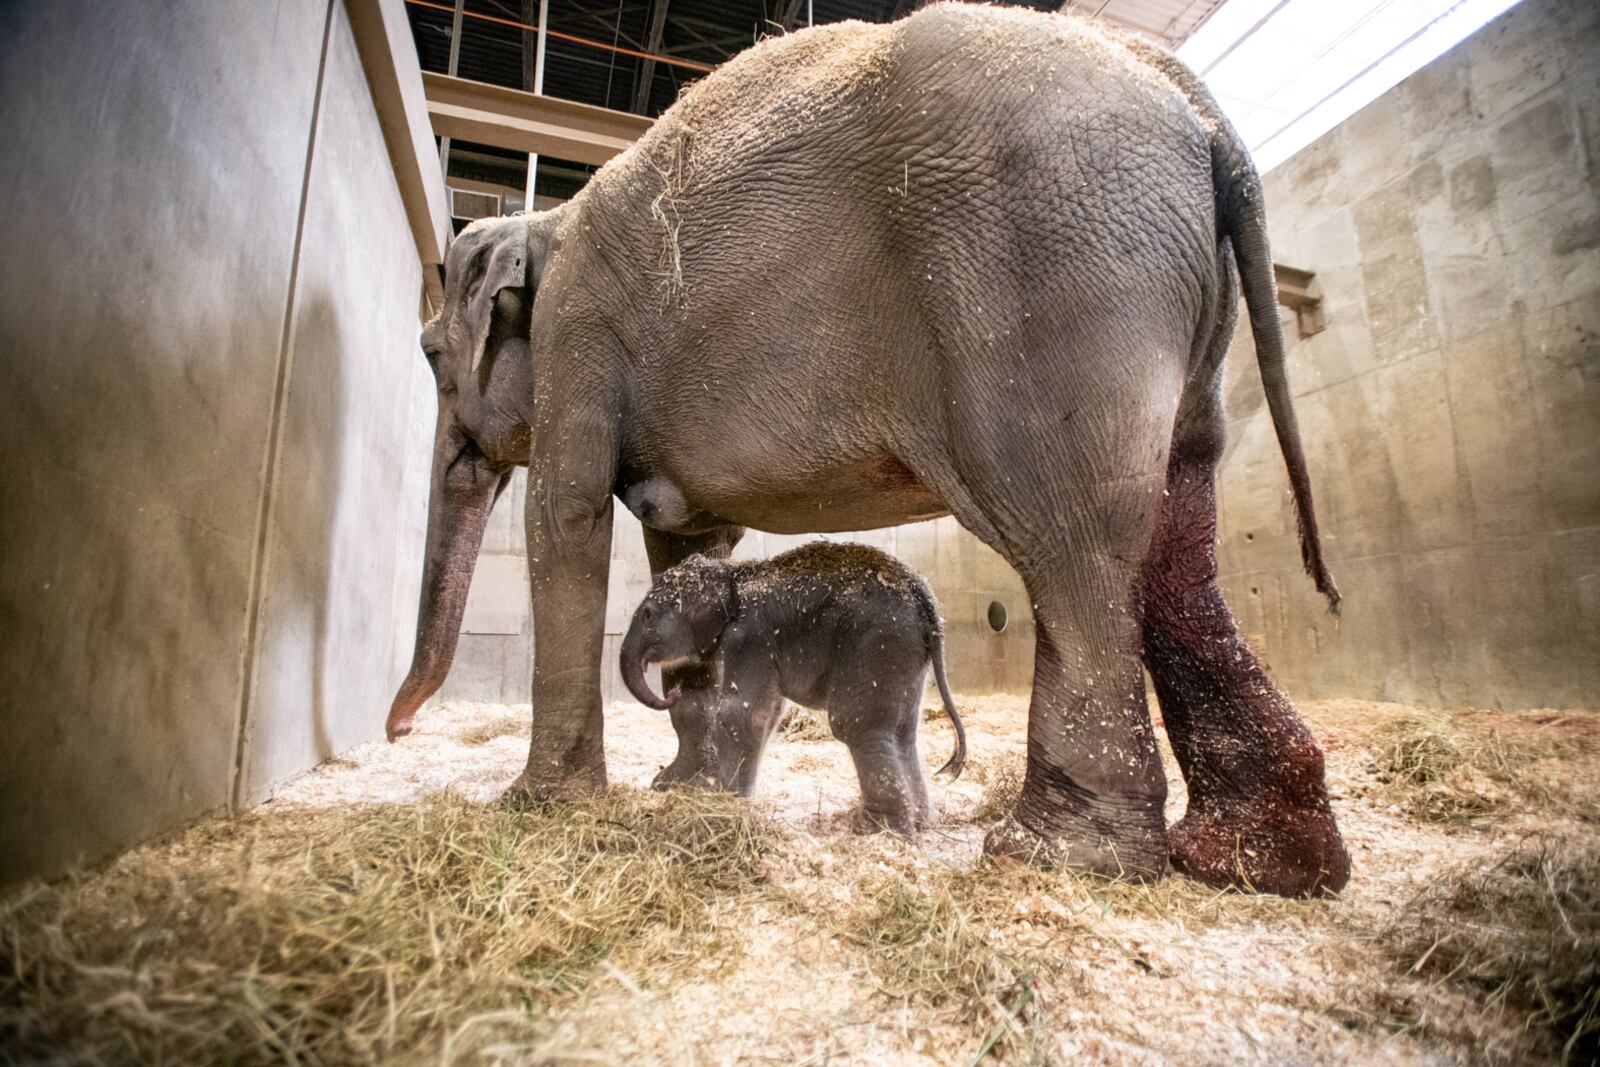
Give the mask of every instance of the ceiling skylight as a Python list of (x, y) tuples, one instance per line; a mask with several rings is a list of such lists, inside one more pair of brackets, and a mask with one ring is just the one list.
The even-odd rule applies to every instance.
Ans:
[(1227, 0), (1176, 53), (1203, 76), (1246, 141), (1263, 173), (1279, 164), (1517, 2), (1513, 0)]

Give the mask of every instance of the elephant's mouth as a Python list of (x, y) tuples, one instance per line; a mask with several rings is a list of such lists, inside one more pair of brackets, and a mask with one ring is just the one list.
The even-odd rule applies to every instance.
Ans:
[(445, 467), (446, 476), (464, 462), (472, 472), (475, 480), (501, 479), (496, 492), (496, 499), (509, 481), (515, 464), (499, 462), (489, 457), (477, 444), (473, 439), (464, 435), (465, 439), (461, 447)]
[[(702, 661), (693, 657), (681, 656), (663, 660), (655, 661), (662, 671), (664, 680), (666, 672), (682, 668), (701, 667)], [(682, 686), (680, 682), (672, 686), (665, 694), (663, 699), (670, 705), (676, 703), (682, 692)]]

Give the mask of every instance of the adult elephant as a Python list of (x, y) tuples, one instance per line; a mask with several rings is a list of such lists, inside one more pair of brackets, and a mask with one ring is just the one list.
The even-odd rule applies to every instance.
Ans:
[[(986, 838), (988, 852), (1108, 874), (1156, 878), (1172, 864), (1205, 882), (1294, 895), (1342, 888), (1350, 866), (1326, 797), (1321, 750), (1240, 637), (1216, 583), (1214, 477), (1225, 433), (1219, 383), (1241, 279), (1270, 410), (1288, 469), (1305, 563), (1319, 590), (1338, 602), (1324, 564), (1287, 380), (1259, 180), (1238, 138), (1195, 77), (1165, 52), (1077, 20), (1021, 10), (941, 4), (890, 25), (835, 24), (764, 42), (708, 76), (562, 209), (472, 225), (449, 251), (445, 309), (422, 336), (441, 391), (423, 604), (415, 663), (389, 717), (398, 735), (447, 668), (483, 523), (511, 465), (530, 460), (526, 526), (536, 640), (531, 752), (514, 793), (550, 799), (605, 785), (600, 674), (614, 495), (643, 517), (652, 569), (735, 542), (743, 525), (784, 533), (857, 530), (952, 514), (1018, 570), (1034, 603), (1037, 639), (1025, 782), (1014, 812)], [(1165, 781), (1144, 694), (1140, 656), (1153, 679), (1190, 794), (1186, 816), (1169, 832), (1164, 822)]]

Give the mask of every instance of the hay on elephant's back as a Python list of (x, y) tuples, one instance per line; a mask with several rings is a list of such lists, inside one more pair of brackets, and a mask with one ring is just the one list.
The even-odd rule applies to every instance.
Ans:
[(880, 77), (887, 67), (894, 36), (889, 27), (850, 20), (815, 28), (799, 34), (770, 37), (747, 49), (684, 91), (675, 104), (629, 149), (603, 166), (580, 194), (578, 200), (620, 188), (642, 188), (638, 183), (670, 178), (669, 195), (681, 195), (693, 180), (713, 181), (728, 177), (727, 169), (747, 162), (750, 148), (773, 145), (787, 135), (805, 130), (824, 111)]
[(705, 234), (683, 234), (686, 210), (698, 190), (768, 169), (761, 159), (766, 151), (785, 138), (806, 132), (882, 76), (894, 37), (886, 27), (851, 21), (816, 28), (803, 34), (770, 38), (747, 50), (692, 87), (629, 149), (603, 166), (573, 201), (577, 204), (614, 196), (645, 204), (652, 224), (660, 234), (660, 249), (653, 272), (669, 306), (684, 296), (683, 243)]
[(763, 885), (778, 831), (736, 798), (715, 794), (656, 794), (618, 788), (595, 800), (549, 812), (514, 812), (439, 794), (418, 804), (335, 811), (301, 809), (207, 825), (170, 846), (134, 852), (92, 879), (33, 888), (0, 909), (0, 1043), (24, 1055), (188, 1063), (257, 1061), (367, 1062), (502, 1039), (532, 1040), (548, 1025), (549, 1008), (580, 993), (598, 973), (641, 985), (713, 959), (727, 966), (740, 957), (726, 906)]

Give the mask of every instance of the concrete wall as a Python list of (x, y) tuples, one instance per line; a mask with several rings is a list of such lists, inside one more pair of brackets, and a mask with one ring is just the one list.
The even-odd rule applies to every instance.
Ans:
[(6, 409), (0, 439), (0, 708), (9, 759), (0, 784), (0, 883), (66, 869), (230, 803), (265, 796), (274, 783), (354, 742), (380, 735), (388, 694), (410, 645), (426, 492), (431, 383), (414, 353), (421, 272), (342, 3), (191, 0), (133, 5), (43, 1), (8, 5), (0, 49), (0, 244), (0, 351)]
[(1600, 7), (1589, 0), (1527, 0), (1266, 176), (1269, 219), (1277, 260), (1315, 271), (1325, 296), (1327, 329), (1300, 341), (1289, 318), (1290, 369), (1332, 570), (1346, 598), (1343, 619), (1330, 619), (1299, 567), (1282, 466), (1265, 410), (1247, 330), (1235, 339), (1228, 387), (1230, 446), (1222, 471), (1220, 557), (1226, 588), (1242, 624), (1286, 688), (1296, 696), (1376, 698), (1439, 705), (1600, 707)]

